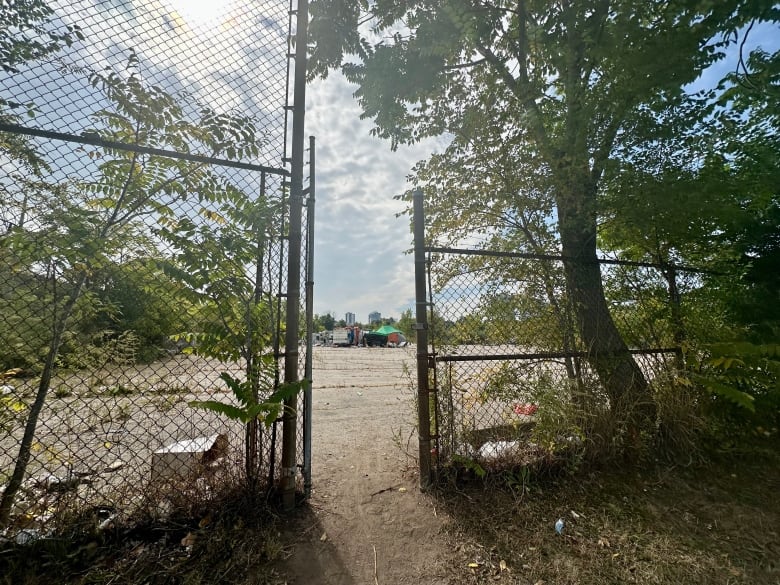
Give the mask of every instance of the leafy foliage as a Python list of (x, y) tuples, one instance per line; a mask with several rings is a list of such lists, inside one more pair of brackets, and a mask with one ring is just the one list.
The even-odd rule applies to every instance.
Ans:
[(314, 327), (315, 331), (328, 331), (333, 330), (336, 322), (334, 315), (330, 313), (325, 313), (327, 314), (319, 315), (315, 314), (313, 319)]
[[(255, 419), (260, 419), (266, 426), (270, 426), (281, 414), (285, 400), (294, 397), (301, 388), (304, 382), (282, 384), (261, 401), (259, 401), (251, 380), (240, 380), (224, 372), (220, 377), (232, 392), (239, 405), (216, 401), (192, 401), (188, 404), (195, 408), (200, 408), (216, 412), (229, 418), (246, 424)], [(273, 387), (273, 376), (268, 376), (268, 370), (273, 373), (273, 364), (266, 361), (266, 378), (267, 387)]]
[[(10, 194), (8, 200), (20, 209), (19, 220), (0, 237), (0, 250), (16, 262), (27, 281), (40, 285), (36, 300), (42, 307), (42, 324), (46, 324), (45, 354), (37, 393), (29, 414), (15, 469), (0, 504), (0, 524), (6, 524), (14, 497), (24, 477), (39, 416), (48, 392), (54, 368), (61, 364), (73, 334), (92, 336), (101, 329), (90, 329), (104, 319), (113, 317), (116, 305), (102, 303), (94, 285), (126, 261), (143, 265), (159, 256), (156, 240), (149, 236), (149, 217), (170, 223), (176, 202), (188, 198), (213, 201), (227, 200), (237, 190), (205, 164), (111, 148), (83, 151), (96, 164), (96, 178), (81, 177), (56, 184), (44, 183), (33, 193), (23, 190)], [(113, 108), (100, 110), (92, 116), (97, 127), (91, 132), (108, 141), (214, 155), (239, 155), (256, 153), (259, 140), (252, 122), (246, 118), (217, 113), (205, 106), (194, 111), (181, 105), (176, 97), (143, 82), (135, 55), (131, 53), (125, 75), (111, 71), (90, 74), (91, 85), (111, 101)]]
[(18, 72), (17, 67), (26, 62), (37, 60), (57, 52), (62, 46), (69, 46), (74, 42), (83, 39), (83, 34), (78, 26), (68, 26), (56, 27), (53, 23), (54, 12), (43, 0), (15, 0), (11, 2), (3, 2), (0, 6), (0, 66), (7, 72)]
[[(356, 0), (312, 0), (312, 75), (323, 75), (336, 66), (358, 87), (355, 95), (378, 136), (389, 138), (392, 147), (431, 136), (447, 136), (447, 150), (417, 165), (409, 181), (424, 187), (430, 243), (564, 256), (563, 266), (469, 257), (442, 263), (433, 286), (445, 291), (459, 274), (473, 275), (482, 300), (451, 328), (457, 342), (472, 343), (490, 339), (512, 339), (503, 323), (524, 322), (532, 333), (555, 327), (550, 339), (565, 348), (584, 347), (615, 412), (630, 423), (655, 421), (651, 386), (627, 348), (705, 342), (747, 334), (758, 340), (773, 341), (777, 335), (777, 186), (778, 56), (759, 49), (740, 57), (739, 68), (718, 86), (692, 94), (690, 88), (704, 70), (745, 45), (745, 38), (756, 23), (777, 23), (777, 7), (738, 0), (717, 3), (527, 2), (448, 0), (367, 3)], [(612, 251), (619, 258), (658, 263), (665, 268), (651, 277), (644, 270), (597, 270), (596, 249)], [(713, 271), (681, 279), (672, 265), (685, 263)], [(626, 405), (644, 405), (635, 420)], [(522, 291), (524, 303), (510, 298), (514, 290)], [(635, 302), (639, 289), (645, 302)]]
[(716, 396), (750, 412), (756, 412), (757, 408), (765, 410), (764, 415), (777, 416), (777, 410), (780, 405), (780, 344), (758, 345), (747, 342), (713, 344), (706, 347), (707, 355), (698, 359), (697, 366), (691, 374), (691, 379)]

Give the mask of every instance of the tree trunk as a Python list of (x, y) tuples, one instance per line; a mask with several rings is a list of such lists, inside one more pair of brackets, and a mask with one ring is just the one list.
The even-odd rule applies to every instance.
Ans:
[[(41, 375), (37, 392), (25, 425), (25, 431), (20, 445), (13, 472), (0, 501), (0, 529), (9, 526), (11, 513), (15, 499), (24, 479), (31, 456), (32, 447), (36, 434), (39, 417), (43, 409), (50, 386), (56, 360), (65, 330), (74, 308), (81, 296), (87, 281), (87, 272), (83, 271), (71, 296), (65, 304), (59, 316), (55, 321), (49, 349)], [(53, 302), (56, 303), (56, 297)]]
[(557, 201), (560, 234), (566, 282), (578, 329), (587, 354), (587, 360), (597, 375), (609, 398), (614, 423), (625, 422), (629, 433), (629, 443), (637, 447), (642, 429), (651, 429), (655, 422), (656, 410), (647, 381), (627, 347), (612, 318), (606, 301), (596, 249), (596, 189), (585, 181), (575, 185), (570, 184), (559, 190)]

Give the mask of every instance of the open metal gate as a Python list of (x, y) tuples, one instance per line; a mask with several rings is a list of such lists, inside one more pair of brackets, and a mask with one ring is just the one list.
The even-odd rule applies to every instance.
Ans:
[[(309, 180), (306, 186), (305, 95), (307, 0), (217, 4), (205, 14), (186, 2), (159, 0), (30, 0), (2, 5), (0, 84), (0, 328), (0, 483), (3, 487), (2, 524), (43, 530), (64, 510), (100, 504), (119, 509), (135, 501), (158, 471), (154, 464), (187, 442), (224, 436), (233, 462), (280, 491), (286, 505), (293, 505), (296, 492), (310, 489), (310, 346), (314, 211), (314, 140), (308, 146)], [(286, 399), (278, 419), (244, 425), (190, 403), (232, 402), (230, 381), (244, 376), (254, 380), (255, 402), (286, 385), (297, 384), (303, 391)]]

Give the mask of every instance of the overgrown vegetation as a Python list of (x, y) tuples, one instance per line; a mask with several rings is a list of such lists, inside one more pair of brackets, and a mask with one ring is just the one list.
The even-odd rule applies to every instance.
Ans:
[[(778, 53), (752, 43), (755, 26), (777, 26), (776, 9), (736, 0), (718, 4), (664, 4), (625, 2), (406, 2), (402, 7), (345, 0), (313, 0), (313, 74), (325, 76), (336, 67), (359, 86), (355, 94), (376, 135), (389, 139), (392, 147), (436, 135), (451, 138), (445, 150), (416, 165), (409, 181), (425, 191), (427, 245), (475, 247), (489, 251), (522, 253), (525, 257), (437, 255), (433, 259), (432, 286), (443, 302), (432, 309), (432, 334), (440, 344), (501, 345), (508, 350), (575, 354), (548, 363), (557, 376), (535, 373), (507, 384), (494, 400), (538, 398), (556, 410), (540, 416), (538, 434), (582, 437), (594, 460), (640, 459), (654, 452), (660, 442), (674, 443), (672, 428), (684, 433), (678, 445), (684, 452), (697, 435), (705, 443), (723, 431), (777, 424), (775, 350), (778, 332), (777, 242), (779, 201), (777, 111)], [(717, 83), (698, 76), (727, 55), (738, 56), (738, 67)], [(653, 367), (630, 351), (668, 348), (664, 363)], [(449, 315), (457, 291), (474, 291)], [(597, 251), (625, 264), (599, 265)], [(410, 203), (412, 190), (398, 197)]]
[[(263, 138), (251, 119), (233, 112), (221, 113), (184, 95), (175, 95), (144, 81), (138, 56), (131, 50), (124, 71), (96, 72), (65, 64), (71, 74), (86, 77), (102, 108), (91, 113), (89, 134), (107, 144), (127, 144), (127, 149), (104, 146), (78, 148), (72, 156), (85, 159), (75, 176), (52, 172), (50, 156), (39, 153), (31, 140), (14, 133), (2, 135), (3, 156), (14, 162), (17, 170), (2, 182), (3, 224), (0, 234), (0, 255), (9, 269), (0, 283), (0, 367), (22, 377), (36, 376), (37, 389), (29, 406), (18, 397), (14, 387), (3, 395), (2, 425), (21, 424), (25, 431), (0, 501), (0, 526), (8, 526), (14, 502), (25, 477), (38, 430), (38, 423), (57, 371), (103, 370), (108, 365), (127, 367), (139, 361), (153, 360), (181, 347), (221, 361), (245, 362), (245, 378), (224, 374), (232, 389), (245, 388), (243, 395), (274, 419), (277, 414), (276, 400), (266, 401), (278, 382), (273, 346), (277, 347), (283, 304), (271, 296), (274, 228), (278, 230), (280, 203), (273, 204), (264, 192), (247, 196), (213, 165), (150, 153), (168, 149), (217, 157), (253, 157)], [(2, 7), (1, 55), (4, 69), (11, 72), (26, 61), (52, 56), (62, 46), (82, 39), (77, 26), (56, 31), (53, 13), (44, 3), (36, 0)], [(257, 413), (250, 408), (247, 424), (247, 477), (254, 488), (259, 464)], [(19, 122), (21, 103), (1, 102), (3, 121)], [(100, 391), (114, 397), (132, 393), (131, 388), (120, 383)], [(67, 388), (54, 390), (59, 398), (67, 398)], [(28, 104), (29, 115), (35, 115), (35, 104)]]
[[(779, 485), (777, 443), (763, 439), (738, 452), (711, 458), (708, 463), (678, 467), (649, 463), (642, 468), (585, 473), (573, 481), (567, 477), (551, 477), (526, 466), (490, 476), (486, 481), (463, 480), (448, 486), (436, 495), (437, 504), (454, 518), (447, 532), (456, 554), (447, 571), (452, 583), (554, 583), (564, 585), (584, 583), (611, 583), (772, 585), (777, 579), (780, 540), (773, 527), (780, 519), (780, 506), (766, 495)], [(555, 527), (558, 520), (564, 520), (560, 535)]]
[(175, 583), (192, 585), (212, 583), (281, 585), (284, 581), (272, 566), (287, 554), (287, 545), (279, 538), (280, 520), (261, 494), (247, 492), (244, 478), (233, 478), (212, 490), (186, 484), (166, 493), (179, 496), (166, 504), (171, 514), (162, 518), (154, 506), (130, 518), (114, 519), (114, 511), (102, 509), (86, 510), (63, 523), (61, 531), (23, 545), (4, 543), (0, 552), (0, 583), (38, 585), (61, 583), (97, 583), (118, 582), (130, 584)]

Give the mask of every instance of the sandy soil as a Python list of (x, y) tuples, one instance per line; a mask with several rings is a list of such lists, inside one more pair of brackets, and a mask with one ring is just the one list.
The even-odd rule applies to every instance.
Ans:
[(436, 509), (432, 500), (420, 492), (414, 456), (418, 447), (412, 423), (414, 417), (410, 374), (414, 375), (414, 350), (409, 348), (342, 348), (316, 347), (314, 357), (313, 428), (313, 491), (310, 503), (291, 524), (285, 538), (292, 543), (292, 554), (279, 569), (295, 584), (413, 584), (434, 585), (448, 583), (445, 559), (451, 554), (441, 534), (447, 520)]

